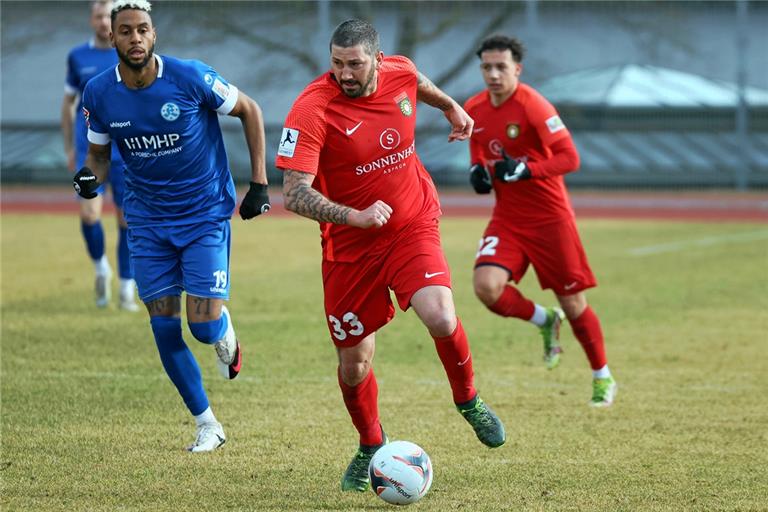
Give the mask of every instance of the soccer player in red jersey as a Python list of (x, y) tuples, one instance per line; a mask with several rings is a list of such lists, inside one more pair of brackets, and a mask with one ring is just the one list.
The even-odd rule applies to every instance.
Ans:
[[(477, 52), (486, 89), (467, 100), (465, 110), (477, 122), (470, 140), (470, 180), (477, 193), (495, 192), (496, 200), (491, 219), (482, 237), (476, 257), (473, 281), (476, 295), (493, 312), (501, 316), (523, 319), (538, 326), (544, 341), (544, 359), (549, 369), (556, 367), (560, 359), (559, 330), (562, 321), (567, 318), (591, 365), (593, 376), (592, 406), (603, 407), (612, 403), (618, 387), (607, 366), (603, 336), (598, 318), (587, 302), (585, 290), (597, 285), (581, 243), (562, 175), (578, 170), (579, 157), (569, 132), (553, 106), (533, 88), (519, 81), (524, 53), (524, 46), (516, 39), (497, 35), (485, 39)], [(561, 308), (545, 308), (524, 297), (513, 284), (521, 280), (529, 266), (533, 266), (542, 289), (553, 289)]]
[(330, 40), (331, 70), (311, 82), (299, 96), (288, 114), (280, 141), (276, 164), (284, 173), (284, 204), (289, 210), (319, 222), (322, 236), (324, 300), (328, 326), (339, 357), (338, 380), (347, 410), (359, 434), (360, 446), (342, 479), (342, 490), (365, 491), (369, 484), (368, 465), (375, 451), (388, 440), (379, 422), (377, 382), (372, 369), (376, 331), (392, 319), (395, 312), (388, 290), (392, 289), (402, 310), (412, 307), (430, 332), (449, 380), (455, 404), (483, 443), (493, 448), (505, 443), (504, 425), (479, 397), (473, 383), (472, 361), (466, 335), (456, 315), (450, 284), (450, 271), (441, 247), (438, 222), (441, 211), (434, 184), (414, 150), (417, 99), (443, 111), (452, 128), (448, 141), (469, 139), (474, 122), (459, 105), (419, 72), (409, 59), (399, 56), (383, 57), (375, 28), (363, 20), (348, 20), (337, 27)]

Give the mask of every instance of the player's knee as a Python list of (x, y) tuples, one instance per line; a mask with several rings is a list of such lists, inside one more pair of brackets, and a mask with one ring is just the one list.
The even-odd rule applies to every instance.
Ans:
[(435, 311), (430, 315), (424, 318), (424, 322), (432, 336), (441, 337), (450, 336), (456, 328), (457, 322), (455, 313), (452, 309), (444, 308)]
[(342, 364), (340, 372), (342, 381), (349, 386), (356, 386), (364, 380), (368, 374), (371, 366), (369, 361), (361, 361), (359, 362), (355, 362)]
[(227, 329), (227, 322), (226, 315), (222, 314), (219, 319), (205, 322), (189, 322), (188, 325), (193, 336), (202, 343), (211, 344), (215, 343), (223, 338)]
[(474, 290), (476, 295), (481, 302), (487, 306), (490, 306), (497, 302), (503, 291), (505, 284), (483, 279), (481, 280), (476, 279), (474, 282)]

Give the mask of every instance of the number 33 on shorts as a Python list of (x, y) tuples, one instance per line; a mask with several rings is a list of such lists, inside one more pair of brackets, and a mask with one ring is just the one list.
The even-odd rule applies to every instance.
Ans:
[(333, 315), (328, 315), (328, 320), (332, 328), (332, 334), (338, 341), (342, 341), (346, 339), (348, 335), (357, 336), (362, 335), (365, 329), (363, 325), (359, 320), (356, 314), (352, 312), (346, 312), (342, 317), (341, 321)]

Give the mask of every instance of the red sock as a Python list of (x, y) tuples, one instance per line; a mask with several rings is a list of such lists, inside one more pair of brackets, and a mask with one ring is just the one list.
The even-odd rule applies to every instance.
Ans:
[(454, 403), (458, 404), (466, 402), (474, 398), (477, 393), (473, 384), (473, 368), (471, 355), (466, 334), (459, 319), (457, 317), (457, 327), (451, 335), (443, 337), (433, 337), (438, 354), (448, 377), (452, 391)]
[(599, 319), (590, 306), (587, 306), (580, 316), (573, 320), (569, 320), (574, 334), (582, 346), (593, 370), (597, 370), (603, 367), (607, 364), (603, 335)]
[(505, 317), (514, 317), (526, 320), (530, 320), (534, 313), (535, 309), (535, 304), (531, 301), (523, 296), (515, 287), (507, 285), (499, 298), (493, 305), (489, 306), (490, 310), (499, 315)]
[(337, 371), (338, 382), (341, 389), (345, 405), (351, 417), (353, 423), (360, 435), (360, 444), (368, 446), (380, 445), (383, 441), (378, 410), (378, 390), (377, 383), (372, 367), (362, 382), (355, 386), (349, 386), (341, 380), (340, 366)]

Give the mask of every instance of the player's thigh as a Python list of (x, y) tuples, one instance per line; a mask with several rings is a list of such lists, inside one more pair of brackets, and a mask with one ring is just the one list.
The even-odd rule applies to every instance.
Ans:
[(542, 289), (552, 289), (556, 295), (563, 296), (571, 295), (597, 285), (596, 280), (590, 267), (575, 224), (570, 221), (564, 221), (559, 223), (543, 226), (524, 234), (524, 243), (536, 273)]
[(325, 311), (328, 327), (334, 344), (341, 349), (354, 346), (386, 324), (394, 317), (394, 309), (386, 283), (381, 278), (381, 270), (378, 262), (364, 261), (348, 263), (324, 261), (322, 266)]
[(230, 287), (229, 272), (230, 247), (231, 241), (230, 224), (228, 220), (214, 222), (209, 222), (188, 226), (181, 227), (175, 232), (174, 239), (182, 248), (180, 254), (184, 290), (190, 295), (202, 298), (228, 300)]
[[(488, 266), (507, 270), (506, 284), (510, 279), (517, 283), (522, 279), (528, 268), (530, 261), (516, 233), (502, 222), (495, 220), (491, 220), (479, 242), (474, 265), (476, 269)], [(496, 276), (501, 275), (494, 272), (488, 271)]]
[(389, 287), (394, 291), (399, 305), (402, 310), (407, 310), (415, 293), (426, 287), (443, 287), (451, 290), (451, 273), (441, 245), (439, 229), (437, 221), (423, 223), (409, 229), (409, 232), (399, 238), (390, 249), (384, 265), (384, 278)]
[(182, 289), (182, 275), (178, 249), (170, 242), (166, 227), (134, 227), (128, 229), (128, 235), (129, 256), (140, 298), (146, 303), (165, 296), (180, 296)]

